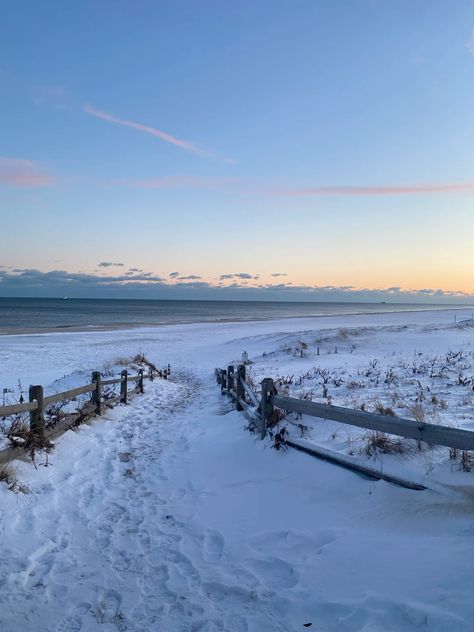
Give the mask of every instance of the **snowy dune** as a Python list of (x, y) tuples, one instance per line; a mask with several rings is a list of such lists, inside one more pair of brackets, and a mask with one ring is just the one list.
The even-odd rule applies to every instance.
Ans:
[[(183, 325), (141, 330), (3, 337), (0, 342), (0, 386), (16, 389), (18, 383), (43, 383), (52, 393), (62, 384), (142, 351), (158, 365), (172, 363), (172, 381), (147, 382), (145, 395), (60, 438), (47, 463), (42, 455), (36, 469), (29, 463), (15, 463), (18, 478), (30, 491), (16, 496), (1, 485), (0, 628), (4, 630), (111, 631), (292, 631), (310, 629), (326, 632), (472, 631), (474, 617), (472, 569), (468, 561), (473, 558), (473, 473), (461, 471), (444, 449), (364, 458), (433, 483), (427, 491), (411, 491), (366, 478), (294, 451), (275, 452), (269, 439), (262, 442), (243, 430), (246, 422), (218, 392), (212, 370), (239, 359), (244, 348), (249, 354), (253, 376), (295, 377), (282, 388), (293, 394), (344, 405), (390, 406), (407, 417), (422, 385), (425, 420), (474, 428), (472, 388), (457, 381), (459, 370), (467, 381), (473, 375), (474, 327), (458, 324), (472, 314), (446, 310), (439, 312), (346, 316), (251, 323)], [(363, 449), (363, 437), (348, 427), (302, 418), (309, 427), (308, 440), (345, 452)], [(462, 365), (439, 372), (436, 360), (461, 351)], [(327, 393), (323, 393), (321, 371), (328, 371)], [(384, 381), (391, 368), (396, 378)], [(377, 369), (365, 375), (375, 359)], [(438, 370), (426, 373), (424, 363)]]

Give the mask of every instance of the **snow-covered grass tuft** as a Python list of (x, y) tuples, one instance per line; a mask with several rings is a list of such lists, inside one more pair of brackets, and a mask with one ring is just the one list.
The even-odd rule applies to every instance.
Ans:
[(26, 494), (30, 492), (28, 486), (20, 482), (17, 477), (16, 469), (11, 465), (7, 464), (7, 465), (0, 466), (0, 482), (5, 484), (8, 486), (9, 490), (17, 494), (19, 493)]

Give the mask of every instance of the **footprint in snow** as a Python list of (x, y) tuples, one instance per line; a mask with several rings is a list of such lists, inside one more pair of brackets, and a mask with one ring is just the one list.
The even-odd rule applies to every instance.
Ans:
[(251, 544), (254, 549), (264, 554), (267, 551), (275, 551), (284, 553), (291, 553), (291, 556), (306, 559), (309, 555), (321, 553), (324, 548), (334, 543), (339, 538), (339, 532), (329, 529), (327, 530), (322, 530), (313, 535), (309, 536), (303, 533), (291, 530), (270, 532), (260, 534), (251, 538)]
[(100, 596), (100, 600), (97, 605), (95, 615), (98, 622), (102, 624), (105, 623), (113, 623), (117, 625), (123, 621), (124, 625), (119, 627), (119, 629), (126, 629), (123, 615), (120, 611), (120, 607), (122, 599), (119, 593), (114, 590), (104, 590)]
[(283, 560), (276, 558), (269, 558), (265, 559), (250, 559), (245, 562), (260, 579), (263, 585), (272, 590), (288, 589), (294, 587), (298, 581), (298, 574), (294, 568), (288, 563)]
[(203, 548), (203, 559), (208, 562), (216, 562), (221, 559), (223, 553), (224, 545), (224, 538), (219, 532), (215, 531), (209, 531), (204, 535)]
[(91, 604), (84, 602), (79, 604), (65, 617), (59, 622), (55, 629), (55, 632), (80, 632), (83, 628), (83, 621), (82, 616), (90, 612), (91, 608)]
[(107, 525), (95, 525), (91, 522), (90, 528), (94, 533), (98, 548), (100, 550), (107, 548), (110, 544), (111, 537), (113, 534), (113, 530), (111, 526)]

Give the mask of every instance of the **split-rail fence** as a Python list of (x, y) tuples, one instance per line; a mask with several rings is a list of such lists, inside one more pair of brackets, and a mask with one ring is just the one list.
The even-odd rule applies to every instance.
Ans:
[[(235, 403), (236, 410), (243, 412), (262, 439), (266, 436), (267, 430), (273, 417), (275, 409), (292, 412), (351, 425), (377, 432), (390, 434), (416, 440), (431, 445), (439, 445), (463, 451), (474, 450), (474, 431), (433, 424), (313, 402), (306, 400), (279, 395), (272, 378), (266, 378), (261, 381), (261, 395), (257, 394), (246, 381), (246, 368), (244, 364), (231, 365), (224, 369), (216, 369), (215, 373), (217, 382), (220, 386), (222, 394), (227, 394)], [(415, 489), (425, 489), (423, 485), (413, 484), (396, 476), (391, 476), (370, 467), (358, 460), (303, 441), (285, 439), (286, 445), (315, 456), (361, 472), (375, 478), (382, 479)]]
[[(147, 371), (140, 369), (137, 375), (130, 375), (126, 369), (122, 370), (120, 377), (103, 379), (99, 371), (93, 371), (90, 383), (65, 391), (45, 396), (42, 384), (29, 386), (29, 401), (0, 406), (0, 419), (29, 412), (29, 436), (25, 446), (31, 445), (42, 446), (50, 439), (63, 433), (68, 429), (91, 417), (102, 414), (105, 408), (110, 408), (117, 403), (127, 404), (128, 398), (134, 394), (144, 394), (144, 382), (147, 378), (152, 382), (157, 376), (167, 379), (170, 372), (170, 364), (166, 369), (158, 370), (151, 368)], [(66, 413), (54, 424), (47, 424), (47, 416), (48, 408), (57, 403), (72, 401), (80, 395), (91, 393), (90, 401), (85, 403), (78, 411)], [(17, 446), (16, 448), (8, 448), (0, 451), (0, 463), (15, 457), (22, 448)], [(115, 385), (120, 385), (120, 394), (112, 396), (104, 391), (104, 387), (109, 387)], [(135, 385), (131, 389), (130, 384)]]

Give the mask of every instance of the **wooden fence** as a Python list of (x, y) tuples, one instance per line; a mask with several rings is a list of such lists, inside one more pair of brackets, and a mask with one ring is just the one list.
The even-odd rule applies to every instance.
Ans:
[[(144, 392), (144, 380), (148, 379), (152, 382), (156, 376), (167, 379), (170, 372), (170, 364), (165, 370), (151, 369), (145, 373), (143, 369), (138, 370), (138, 375), (129, 375), (127, 370), (122, 370), (120, 377), (103, 379), (99, 371), (93, 371), (91, 382), (85, 385), (55, 394), (44, 396), (43, 385), (34, 385), (29, 387), (29, 401), (19, 403), (0, 406), (0, 418), (16, 415), (23, 413), (29, 413), (29, 425), (31, 436), (38, 441), (40, 445), (47, 439), (62, 433), (82, 420), (97, 415), (101, 415), (105, 407), (111, 407), (117, 403), (126, 404), (130, 395)], [(80, 395), (91, 393), (91, 400), (74, 413), (67, 413), (57, 424), (46, 426), (46, 415), (48, 408), (54, 404), (73, 400)], [(120, 384), (120, 394), (113, 396), (105, 396), (104, 387)], [(133, 389), (129, 388), (130, 383), (134, 384)], [(0, 462), (6, 460), (0, 458)]]
[[(301, 399), (287, 397), (279, 395), (272, 378), (264, 378), (261, 383), (261, 396), (257, 395), (246, 381), (245, 365), (231, 366), (226, 369), (216, 369), (216, 379), (223, 394), (228, 394), (235, 403), (236, 409), (243, 412), (263, 439), (267, 432), (267, 428), (273, 417), (275, 408), (287, 411), (335, 421), (373, 431), (395, 435), (424, 442), (430, 445), (439, 445), (461, 450), (474, 450), (474, 432), (466, 430), (362, 411), (317, 403)], [(304, 441), (286, 440), (287, 445), (314, 455), (363, 472), (376, 478), (382, 478), (416, 489), (424, 489), (424, 486), (410, 484), (406, 481), (374, 471), (354, 459), (314, 446)]]

